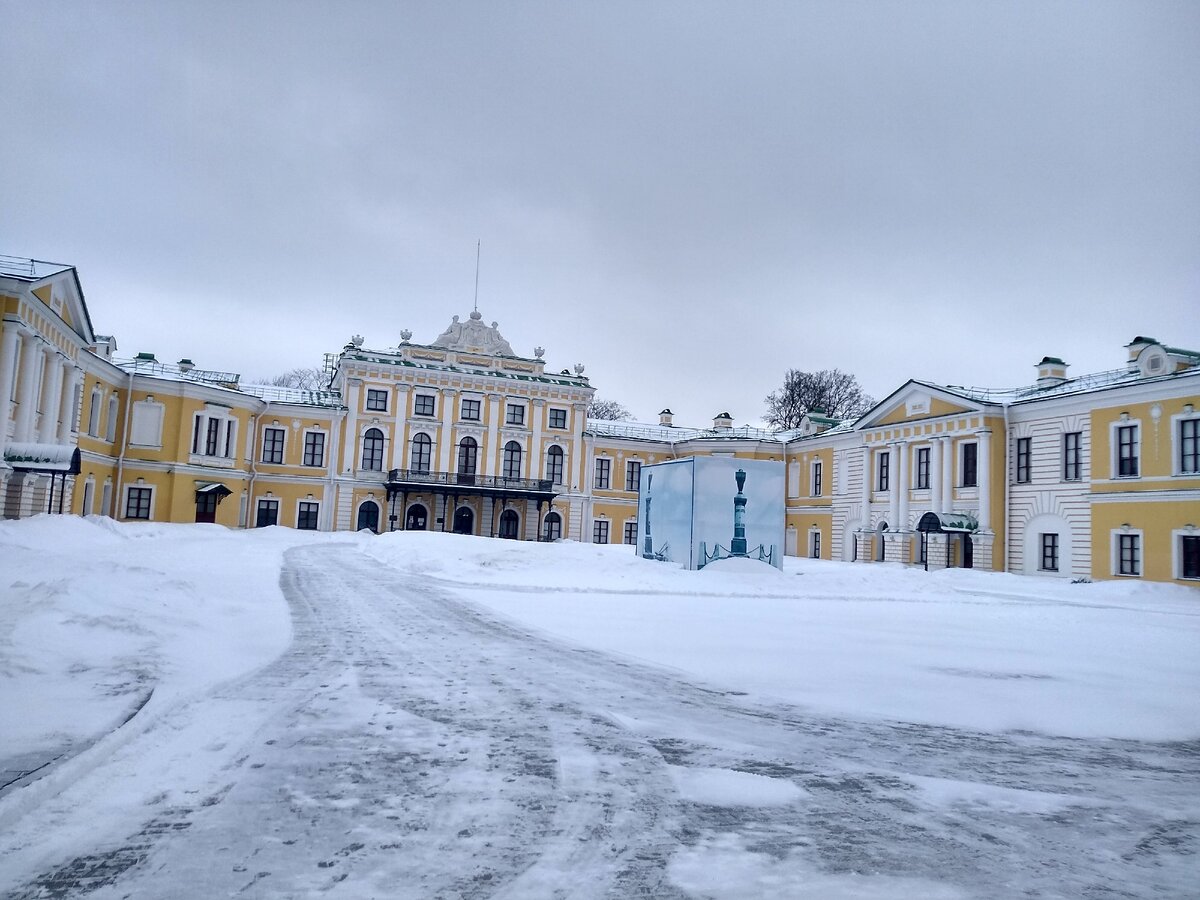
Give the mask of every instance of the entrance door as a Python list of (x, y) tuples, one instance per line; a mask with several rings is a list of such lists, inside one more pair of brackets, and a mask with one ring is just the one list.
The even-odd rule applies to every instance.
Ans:
[(561, 518), (557, 512), (550, 512), (546, 517), (544, 521), (544, 533), (543, 540), (548, 541), (556, 541), (561, 539), (562, 533), (562, 525)]
[(519, 516), (515, 511), (508, 509), (503, 512), (500, 518), (499, 537), (507, 539), (517, 539), (519, 531)]
[(367, 500), (360, 506), (357, 519), (357, 530), (368, 529), (378, 534), (379, 528), (380, 507), (373, 501)]
[(474, 484), (477, 467), (478, 451), (478, 444), (472, 437), (464, 437), (459, 445), (458, 452), (457, 479), (459, 484)]
[(215, 519), (218, 502), (218, 498), (215, 493), (209, 492), (197, 494), (196, 505), (196, 516), (195, 521), (198, 523), (215, 523)]
[(428, 515), (427, 508), (423, 505), (418, 503), (411, 506), (407, 513), (405, 523), (405, 529), (410, 530), (419, 531), (427, 529)]
[(878, 525), (876, 536), (875, 557), (875, 561), (884, 561), (886, 553), (884, 535), (888, 528), (887, 522), (883, 522)]
[(464, 506), (459, 508), (454, 515), (453, 532), (457, 534), (465, 534), (469, 535), (474, 533), (474, 513), (472, 509)]
[(963, 534), (963, 568), (973, 568), (973, 542), (969, 534)]

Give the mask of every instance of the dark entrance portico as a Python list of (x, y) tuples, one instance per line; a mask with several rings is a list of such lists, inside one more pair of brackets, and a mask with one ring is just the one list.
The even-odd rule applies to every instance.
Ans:
[[(503, 529), (501, 517), (508, 505), (531, 501), (536, 505), (537, 523), (535, 534), (541, 534), (543, 511), (549, 509), (557, 493), (552, 480), (512, 478), (464, 472), (460, 461), (459, 472), (435, 472), (394, 469), (389, 471), (386, 486), (390, 528), (394, 530), (402, 520), (401, 528), (413, 528), (411, 515), (403, 520), (394, 517), (397, 506), (402, 510), (407, 508), (410, 495), (422, 495), (432, 498), (435, 513), (443, 531), (453, 530), (459, 533), (475, 533), (488, 517), (481, 501), (488, 500), (491, 505), (491, 521), (487, 523), (485, 533), (496, 537)], [(476, 516), (474, 510), (464, 504), (479, 500), (479, 507), (485, 514)], [(519, 537), (519, 534), (507, 534), (503, 536)]]
[[(962, 568), (973, 568), (973, 542), (970, 535), (978, 531), (978, 523), (974, 516), (966, 513), (955, 513), (939, 514), (931, 511), (924, 514), (919, 521), (916, 529), (920, 536), (920, 561), (928, 572), (931, 555), (931, 542), (934, 547), (944, 547), (944, 552), (936, 555), (934, 562), (937, 567), (954, 568), (958, 545), (962, 546)], [(945, 537), (930, 539), (932, 534)]]

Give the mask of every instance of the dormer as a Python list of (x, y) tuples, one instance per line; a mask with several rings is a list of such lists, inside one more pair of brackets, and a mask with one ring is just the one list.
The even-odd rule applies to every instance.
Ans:
[(1174, 368), (1166, 348), (1153, 338), (1138, 336), (1127, 346), (1129, 353), (1128, 365), (1132, 368), (1136, 367), (1142, 377), (1146, 377), (1164, 375), (1170, 373)]
[(733, 425), (733, 419), (728, 412), (722, 412), (713, 418), (713, 430), (718, 431), (728, 431), (732, 429)]
[(1038, 388), (1047, 388), (1056, 386), (1068, 380), (1067, 372), (1068, 364), (1056, 357), (1045, 356), (1037, 365), (1037, 379), (1036, 384)]

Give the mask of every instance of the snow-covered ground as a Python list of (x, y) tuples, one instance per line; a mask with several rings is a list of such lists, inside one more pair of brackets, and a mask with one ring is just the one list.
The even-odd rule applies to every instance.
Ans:
[(215, 526), (119, 525), (105, 519), (43, 517), (0, 527), (0, 783), (0, 895), (18, 897), (338, 896), (343, 897), (1194, 897), (1200, 844), (1200, 591), (1132, 582), (1086, 584), (967, 571), (928, 573), (891, 566), (787, 560), (784, 571), (732, 559), (693, 573), (636, 558), (630, 547), (515, 543), (438, 534), (330, 535), (274, 529), (234, 533)]

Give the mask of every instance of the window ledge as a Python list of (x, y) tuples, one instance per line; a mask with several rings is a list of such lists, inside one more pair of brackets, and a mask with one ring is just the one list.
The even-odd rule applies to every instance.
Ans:
[(188, 457), (189, 464), (223, 468), (235, 468), (236, 460), (230, 458), (192, 454)]

